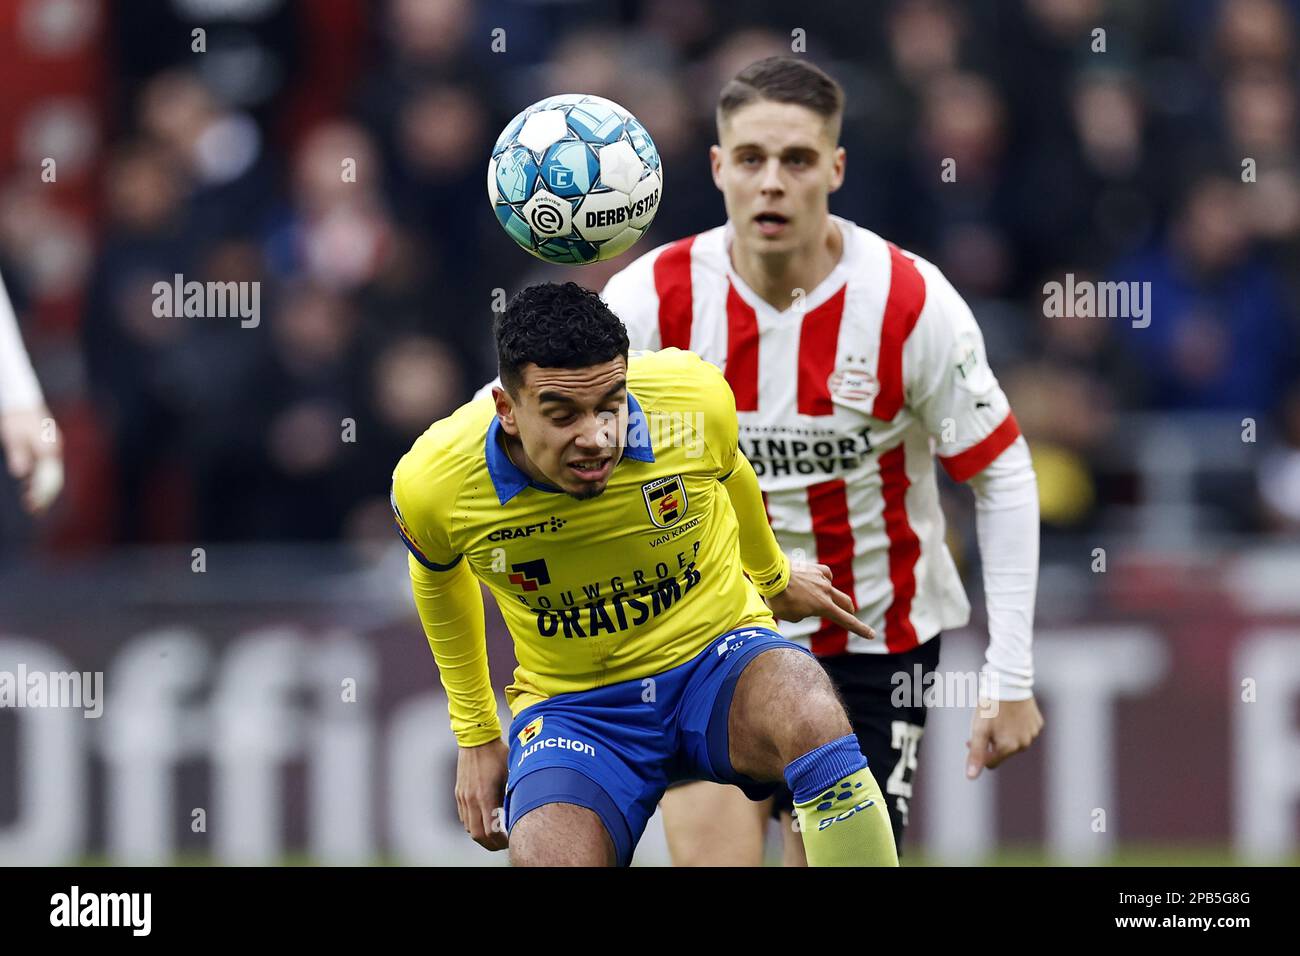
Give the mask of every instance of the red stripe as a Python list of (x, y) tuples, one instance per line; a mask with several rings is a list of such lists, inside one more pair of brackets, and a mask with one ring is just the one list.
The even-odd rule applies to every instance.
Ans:
[(902, 406), (904, 397), (902, 364), (904, 344), (915, 325), (924, 304), (926, 292), (924, 282), (914, 262), (900, 251), (894, 244), (890, 243), (891, 280), (883, 317), (876, 375), (879, 383), (879, 391), (873, 404), (872, 415), (881, 420), (891, 420)]
[(727, 356), (724, 375), (735, 396), (737, 411), (754, 411), (758, 409), (759, 335), (755, 310), (740, 297), (733, 286), (729, 282), (726, 307), (728, 327)]
[[(833, 586), (856, 600), (853, 566), (854, 542), (850, 522), (845, 483), (841, 478), (808, 486), (807, 493), (818, 562), (831, 567)], [(812, 636), (811, 645), (814, 655), (826, 656), (844, 653), (847, 647), (848, 632), (843, 628), (824, 621)]]
[(655, 260), (653, 269), (655, 286), (658, 299), (658, 319), (662, 348), (675, 347), (688, 349), (690, 345), (693, 303), (691, 272), (691, 249), (696, 236), (689, 236), (668, 246)]
[(906, 473), (904, 444), (900, 444), (879, 456), (879, 463), (884, 507), (883, 514), (888, 542), (888, 558), (889, 574), (893, 589), (893, 598), (885, 613), (885, 638), (887, 650), (892, 653), (908, 650), (919, 644), (910, 617), (912, 602), (916, 591), (915, 566), (920, 555), (920, 543), (908, 520), (905, 499), (906, 491), (910, 484)]
[(800, 414), (821, 416), (833, 413), (828, 380), (833, 371), (847, 286), (844, 286), (824, 303), (805, 315), (801, 326), (799, 343), (797, 409)]
[(964, 482), (980, 472), (995, 460), (1021, 433), (1013, 413), (1009, 412), (1007, 416), (997, 428), (974, 446), (950, 457), (940, 457), (940, 462), (947, 473), (954, 481)]

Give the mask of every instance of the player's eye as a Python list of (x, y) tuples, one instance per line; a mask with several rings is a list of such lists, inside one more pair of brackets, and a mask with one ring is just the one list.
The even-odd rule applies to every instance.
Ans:
[(750, 167), (757, 167), (760, 163), (760, 157), (756, 154), (748, 154), (742, 156), (740, 160), (742, 165)]
[(809, 165), (808, 157), (803, 155), (795, 155), (787, 158), (787, 163), (794, 166), (802, 168)]

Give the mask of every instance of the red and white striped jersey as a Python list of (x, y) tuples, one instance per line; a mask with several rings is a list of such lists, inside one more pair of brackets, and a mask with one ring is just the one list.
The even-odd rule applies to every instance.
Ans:
[(968, 306), (936, 267), (846, 220), (832, 216), (844, 237), (842, 258), (826, 279), (781, 312), (756, 295), (731, 267), (729, 224), (654, 249), (612, 277), (601, 295), (627, 325), (632, 348), (678, 347), (694, 351), (723, 370), (736, 398), (742, 449), (758, 474), (773, 529), (786, 553), (830, 566), (835, 587), (856, 599), (860, 618), (877, 630), (878, 640), (866, 640), (817, 619), (782, 624), (783, 632), (823, 655), (846, 652), (893, 653), (907, 650), (969, 619), (969, 604), (947, 546), (934, 466), (936, 456), (951, 477), (964, 482), (998, 457), (1021, 434), (1007, 400), (987, 362), (982, 335)]

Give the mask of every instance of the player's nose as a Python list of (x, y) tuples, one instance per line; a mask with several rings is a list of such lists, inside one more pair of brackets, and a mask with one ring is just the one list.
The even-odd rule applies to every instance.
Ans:
[(764, 194), (778, 193), (784, 190), (780, 176), (780, 157), (770, 157), (765, 165), (763, 176), (759, 186)]
[(610, 427), (608, 421), (592, 415), (578, 432), (575, 441), (575, 445), (585, 451), (597, 450), (610, 447), (611, 443)]

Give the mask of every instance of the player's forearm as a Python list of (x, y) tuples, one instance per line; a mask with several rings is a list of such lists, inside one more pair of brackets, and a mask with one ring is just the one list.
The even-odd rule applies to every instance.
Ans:
[(743, 455), (737, 454), (735, 468), (723, 483), (739, 522), (740, 552), (743, 567), (762, 595), (766, 597), (782, 591), (790, 581), (790, 562), (782, 551), (768, 522), (760, 488), (752, 466)]
[(415, 603), (447, 695), (452, 729), (461, 747), (474, 747), (501, 737), (501, 729), (488, 668), (483, 603), (478, 584), (463, 561), (450, 571), (431, 571), (408, 555), (408, 563)]
[(985, 666), (995, 698), (1009, 701), (1022, 700), (1032, 696), (1033, 676), (1032, 638), (1039, 555), (1039, 505), (1036, 479), (1026, 442), (1020, 437), (984, 470), (969, 480), (976, 497), (976, 527), (981, 560), (990, 639)]
[(16, 318), (2, 279), (0, 279), (0, 411), (40, 409), (44, 404), (42, 393), (26, 351), (21, 340)]

